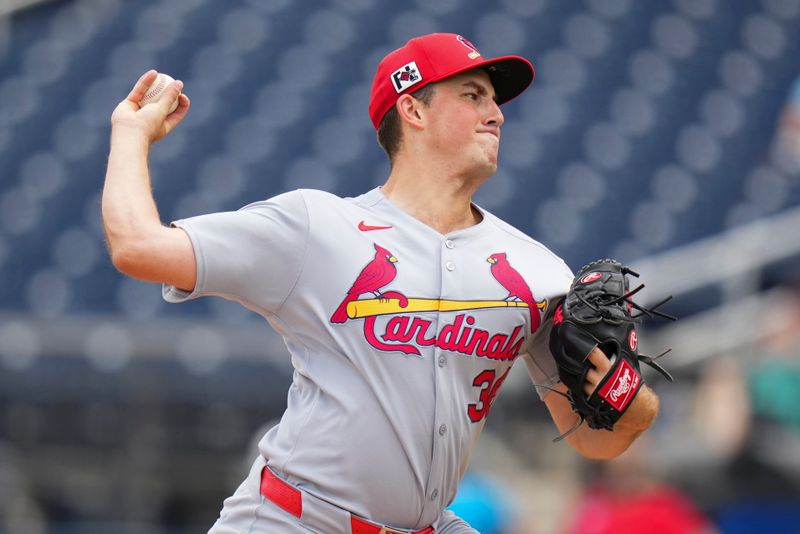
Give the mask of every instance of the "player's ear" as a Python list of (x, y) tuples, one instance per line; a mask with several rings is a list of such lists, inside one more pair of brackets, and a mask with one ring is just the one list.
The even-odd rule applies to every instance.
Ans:
[(424, 114), (422, 110), (424, 103), (408, 94), (400, 96), (396, 104), (396, 108), (398, 115), (403, 122), (416, 129), (424, 129)]

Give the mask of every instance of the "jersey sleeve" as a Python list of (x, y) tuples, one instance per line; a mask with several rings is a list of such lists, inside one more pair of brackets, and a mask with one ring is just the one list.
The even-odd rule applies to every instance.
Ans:
[[(547, 386), (545, 387), (535, 387), (541, 400), (549, 391), (547, 387), (553, 387), (560, 382), (558, 371), (555, 361), (549, 349), (549, 339), (552, 326), (551, 312), (529, 342), (522, 357), (534, 386)], [(553, 290), (549, 297), (550, 303), (555, 303), (566, 294), (572, 282), (573, 274), (567, 265), (559, 259), (555, 268), (557, 273)]]
[(552, 326), (552, 320), (549, 320), (540, 326), (529, 345), (527, 352), (522, 355), (524, 361), (529, 375), (534, 386), (548, 386), (546, 387), (536, 387), (537, 392), (541, 400), (548, 392), (547, 387), (553, 387), (560, 381), (556, 364), (549, 350), (549, 337)]
[(301, 192), (295, 191), (248, 205), (235, 212), (221, 212), (174, 221), (172, 225), (182, 229), (189, 235), (195, 254), (197, 274), (195, 289), (189, 293), (171, 285), (164, 285), (161, 291), (166, 302), (177, 303), (207, 295), (213, 295), (236, 301), (263, 315), (276, 313), (292, 290), (302, 268), (309, 231), (307, 208)]

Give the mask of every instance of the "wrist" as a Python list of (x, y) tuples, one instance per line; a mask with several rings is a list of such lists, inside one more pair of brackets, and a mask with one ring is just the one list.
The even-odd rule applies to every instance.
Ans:
[(131, 143), (149, 147), (152, 141), (147, 131), (140, 125), (133, 123), (120, 121), (112, 124), (111, 137), (111, 144), (123, 143), (127, 144)]
[(633, 432), (642, 432), (648, 429), (652, 424), (658, 412), (660, 402), (658, 397), (650, 388), (643, 384), (628, 409), (623, 415), (617, 423), (617, 427)]

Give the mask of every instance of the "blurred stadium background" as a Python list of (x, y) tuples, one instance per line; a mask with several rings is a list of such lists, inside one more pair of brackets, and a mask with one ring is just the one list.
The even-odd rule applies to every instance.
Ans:
[(180, 128), (154, 148), (151, 159), (155, 193), (164, 222), (210, 211), (229, 210), (297, 187), (312, 187), (350, 197), (381, 183), (389, 171), (365, 111), (377, 60), (412, 36), (435, 31), (463, 33), (487, 56), (514, 52), (531, 58), (538, 72), (533, 88), (506, 107), (500, 172), (480, 193), (477, 202), (551, 247), (575, 268), (597, 257), (617, 257), (641, 271), (651, 295), (675, 294), (670, 310), (682, 317), (674, 326), (648, 325), (643, 336), (644, 349), (676, 348), (665, 364), (677, 377), (674, 385), (652, 377), (663, 404), (658, 423), (628, 455), (605, 465), (579, 461), (566, 445), (550, 443), (555, 433), (523, 370), (508, 380), (493, 412), (457, 506), (486, 533), (571, 532), (705, 532), (800, 532), (800, 82), (800, 0), (725, 1), (719, 0), (503, 0), (491, 1), (287, 0), (82, 0), (0, 2), (0, 533), (204, 533), (246, 471), (254, 437), (282, 412), (292, 372), (281, 341), (258, 316), (224, 301), (209, 299), (172, 307), (161, 301), (159, 287), (126, 279), (114, 270), (105, 253), (99, 210), (111, 111), (141, 73), (152, 67), (183, 80), (193, 108)]

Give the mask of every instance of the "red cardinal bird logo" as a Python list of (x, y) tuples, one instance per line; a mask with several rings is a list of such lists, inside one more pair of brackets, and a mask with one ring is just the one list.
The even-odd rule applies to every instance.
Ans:
[(386, 249), (374, 243), (376, 252), (374, 258), (364, 267), (342, 302), (331, 317), (330, 322), (335, 323), (344, 323), (348, 319), (347, 310), (348, 303), (358, 299), (363, 293), (373, 293), (376, 297), (381, 298), (380, 288), (390, 283), (396, 276), (397, 272), (394, 264), (398, 261), (396, 257)]
[(491, 264), (491, 272), (494, 277), (509, 293), (505, 300), (514, 298), (526, 303), (529, 309), (531, 322), (531, 332), (535, 332), (538, 328), (540, 324), (540, 316), (537, 304), (528, 285), (518, 271), (511, 266), (504, 252), (492, 254), (486, 261)]

